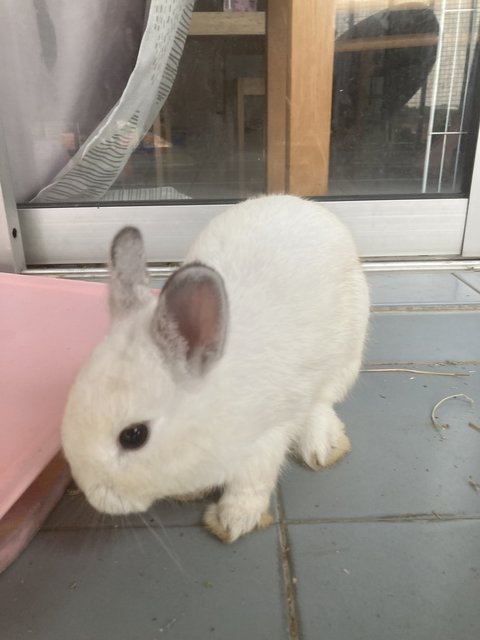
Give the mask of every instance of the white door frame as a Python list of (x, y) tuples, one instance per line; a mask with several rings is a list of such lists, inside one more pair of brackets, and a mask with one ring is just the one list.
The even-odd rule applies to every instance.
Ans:
[[(227, 207), (229, 203), (192, 203), (140, 204), (56, 207), (27, 207), (17, 209), (14, 200), (9, 168), (4, 145), (0, 142), (0, 270), (21, 272), (28, 268), (64, 265), (102, 265), (105, 261), (109, 244), (117, 229), (126, 224), (136, 224), (143, 230), (146, 239), (147, 259), (154, 263), (180, 262), (194, 237), (209, 220)], [(393, 199), (358, 199), (354, 200), (322, 199), (325, 205), (347, 223), (351, 229), (363, 258), (390, 261), (398, 259), (417, 260), (432, 260), (432, 268), (440, 260), (480, 260), (480, 139), (479, 135), (473, 170), (470, 198), (449, 197)]]
[[(20, 208), (19, 217), (23, 234), (26, 259), (28, 266), (83, 264), (103, 264), (110, 240), (119, 228), (128, 224), (136, 224), (142, 231), (146, 240), (146, 252), (149, 263), (181, 262), (194, 238), (210, 219), (225, 209), (228, 204), (158, 204), (113, 206), (57, 208)], [(351, 229), (362, 257), (391, 259), (400, 257), (421, 258), (455, 258), (461, 256), (468, 202), (465, 198), (411, 199), (391, 200), (327, 200), (323, 204), (347, 223)]]
[(0, 124), (0, 271), (21, 272), (26, 266), (23, 244), (21, 228), (18, 216), (18, 211), (15, 201), (13, 188), (8, 161), (6, 153), (6, 147), (2, 128)]
[(480, 258), (480, 132), (477, 140), (470, 192), (468, 203), (467, 214), (465, 224), (464, 236), (461, 254), (462, 258)]

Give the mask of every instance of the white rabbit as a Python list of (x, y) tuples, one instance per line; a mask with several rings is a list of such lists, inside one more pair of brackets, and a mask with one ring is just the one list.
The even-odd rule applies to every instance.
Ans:
[(208, 224), (189, 251), (185, 264), (166, 283), (157, 301), (148, 287), (142, 238), (138, 230), (130, 226), (118, 232), (111, 247), (112, 269), (110, 288), (111, 329), (79, 373), (70, 393), (62, 426), (63, 446), (74, 477), (94, 508), (112, 514), (145, 511), (156, 499), (197, 493), (223, 486), (221, 499), (207, 507), (203, 523), (222, 540), (230, 542), (256, 527), (268, 526), (270, 497), (287, 452), (294, 451), (313, 469), (332, 465), (351, 448), (343, 426), (333, 409), (356, 379), (359, 370), (368, 319), (369, 302), (367, 286), (351, 236), (343, 224), (319, 204), (291, 196), (278, 195), (255, 198), (233, 206)]

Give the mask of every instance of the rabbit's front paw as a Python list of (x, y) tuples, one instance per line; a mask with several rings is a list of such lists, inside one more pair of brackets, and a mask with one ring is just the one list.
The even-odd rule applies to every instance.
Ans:
[(268, 510), (259, 513), (257, 509), (249, 509), (230, 502), (224, 503), (220, 502), (209, 505), (204, 513), (203, 519), (203, 523), (207, 529), (224, 543), (229, 543), (233, 542), (241, 536), (255, 529), (262, 529), (267, 527), (273, 522), (273, 518)]
[(350, 440), (345, 433), (343, 424), (331, 407), (323, 405), (317, 405), (299, 438), (297, 445), (300, 456), (309, 467), (315, 470), (332, 466), (347, 453), (351, 450)]

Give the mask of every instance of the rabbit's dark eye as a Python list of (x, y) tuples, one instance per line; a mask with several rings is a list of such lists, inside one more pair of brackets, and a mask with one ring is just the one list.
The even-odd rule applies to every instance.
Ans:
[(129, 450), (141, 448), (147, 441), (149, 433), (149, 429), (147, 425), (143, 423), (135, 424), (123, 429), (119, 435), (119, 442), (122, 448)]

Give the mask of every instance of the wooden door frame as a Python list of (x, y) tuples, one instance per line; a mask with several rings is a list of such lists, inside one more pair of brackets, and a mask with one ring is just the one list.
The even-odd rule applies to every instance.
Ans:
[(335, 0), (268, 0), (266, 25), (267, 47), (267, 191), (291, 193), (306, 196), (324, 196), (328, 189), (328, 177), (335, 32)]

